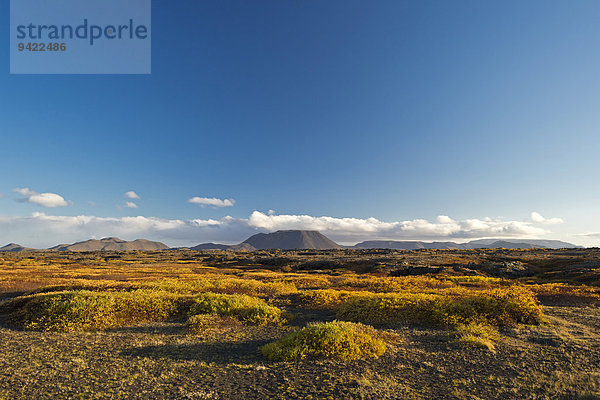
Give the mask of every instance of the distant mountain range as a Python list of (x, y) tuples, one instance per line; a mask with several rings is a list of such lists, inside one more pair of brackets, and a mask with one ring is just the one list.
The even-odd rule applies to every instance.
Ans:
[(170, 248), (166, 245), (164, 243), (151, 241), (143, 239), (137, 239), (133, 241), (127, 241), (114, 237), (109, 237), (98, 240), (92, 239), (67, 245), (63, 244), (52, 247), (48, 250), (67, 251), (115, 251), (138, 250), (165, 250)]
[(444, 242), (404, 241), (365, 241), (352, 246), (343, 246), (339, 245), (317, 231), (289, 230), (284, 230), (266, 234), (260, 233), (252, 236), (240, 244), (232, 246), (212, 243), (201, 244), (190, 249), (197, 250), (244, 250), (248, 251), (264, 249), (317, 249), (321, 250), (346, 248), (351, 249), (390, 249), (407, 250), (430, 249), (468, 249), (491, 248), (526, 249), (533, 248), (550, 248), (554, 249), (565, 248), (575, 248), (580, 247), (573, 244), (557, 240), (504, 239), (486, 239), (474, 240), (466, 243)]
[[(92, 239), (86, 241), (78, 242), (71, 244), (62, 244), (52, 247), (46, 250), (61, 251), (116, 251), (139, 250), (145, 251), (160, 250), (165, 250), (170, 248), (163, 243), (151, 241), (143, 239), (139, 239), (132, 241), (127, 241), (113, 237), (109, 238), (104, 238), (100, 240)], [(27, 251), (38, 251), (38, 249), (27, 248), (14, 243), (0, 247), (0, 251), (14, 252)]]
[[(193, 250), (215, 250), (250, 251), (268, 249), (279, 249), (283, 250), (298, 249), (313, 249), (317, 250), (336, 249), (388, 249), (407, 250), (430, 249), (459, 249), (504, 248), (514, 249), (547, 248), (555, 249), (564, 248), (576, 248), (581, 247), (563, 241), (555, 240), (505, 239), (485, 239), (475, 240), (465, 243), (443, 242), (405, 241), (365, 241), (352, 246), (341, 246), (317, 231), (299, 230), (282, 230), (271, 233), (259, 233), (252, 236), (240, 244), (230, 245), (211, 243), (205, 243), (189, 248)], [(170, 248), (163, 243), (141, 239), (127, 241), (113, 237), (98, 240), (94, 239), (70, 244), (62, 244), (46, 249), (56, 251), (125, 251), (132, 250), (151, 251), (166, 250)], [(36, 249), (28, 248), (12, 243), (0, 248), (0, 251), (11, 252), (36, 251)]]
[(366, 241), (357, 244), (351, 248), (368, 249), (374, 249), (378, 248), (387, 249), (410, 250), (427, 249), (468, 249), (491, 248), (525, 249), (534, 248), (549, 248), (553, 249), (566, 248), (576, 248), (580, 247), (573, 244), (557, 240), (542, 240), (520, 239), (481, 239), (464, 243), (446, 242), (401, 241)]

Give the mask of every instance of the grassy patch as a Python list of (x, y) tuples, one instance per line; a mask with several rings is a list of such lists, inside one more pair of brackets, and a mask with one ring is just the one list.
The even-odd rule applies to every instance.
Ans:
[(458, 343), (468, 347), (477, 347), (486, 348), (494, 353), (495, 349), (495, 343), (500, 339), (500, 335), (496, 328), (486, 324), (472, 322), (465, 325), (457, 325), (456, 330), (458, 335), (457, 339)]
[(199, 314), (204, 314), (217, 315), (221, 317), (233, 317), (245, 323), (262, 325), (271, 324), (283, 324), (288, 318), (282, 310), (276, 307), (269, 305), (265, 300), (258, 298), (245, 295), (233, 294), (204, 293), (197, 296), (190, 309), (190, 317)]
[(234, 329), (240, 329), (242, 325), (238, 319), (231, 317), (222, 317), (218, 315), (210, 314), (197, 314), (189, 317), (187, 321), (188, 329), (192, 332), (197, 334), (210, 335), (221, 334)]
[(361, 324), (338, 321), (311, 324), (298, 331), (287, 335), (275, 342), (267, 344), (261, 348), (261, 352), (269, 359), (290, 361), (311, 358), (317, 358), (347, 360), (369, 357), (377, 357), (384, 353), (386, 349), (385, 343), (373, 328)]
[(183, 313), (190, 303), (190, 298), (172, 293), (140, 290), (131, 292), (95, 292), (83, 290), (43, 294), (38, 294), (15, 299), (3, 307), (15, 309), (9, 319), (14, 325), (27, 329), (45, 331), (59, 331), (68, 332), (115, 328), (145, 322), (162, 321)]

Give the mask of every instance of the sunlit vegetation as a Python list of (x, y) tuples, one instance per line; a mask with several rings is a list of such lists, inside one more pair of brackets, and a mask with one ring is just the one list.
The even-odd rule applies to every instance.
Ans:
[(190, 316), (195, 316), (200, 314), (217, 315), (221, 317), (230, 317), (235, 318), (245, 323), (261, 325), (270, 324), (281, 324), (285, 322), (288, 317), (281, 309), (267, 304), (265, 300), (250, 296), (237, 294), (233, 295), (213, 293), (205, 293), (197, 296), (189, 311)]
[(459, 296), (445, 296), (433, 294), (405, 293), (379, 294), (351, 298), (338, 309), (337, 315), (339, 319), (375, 324), (390, 324), (397, 323), (409, 325), (422, 324), (452, 327), (473, 322), (481, 322), (496, 326), (501, 326), (519, 323), (538, 323), (542, 320), (543, 312), (533, 293), (525, 288), (514, 286), (506, 288), (478, 291)]
[(496, 328), (488, 324), (484, 323), (471, 322), (467, 324), (460, 324), (456, 326), (457, 336), (458, 334), (457, 341), (464, 346), (485, 348), (491, 351), (495, 351), (495, 343), (501, 339), (501, 336)]
[(139, 323), (165, 320), (182, 314), (192, 301), (189, 297), (179, 295), (167, 292), (139, 290), (130, 292), (95, 292), (83, 290), (78, 291), (60, 292), (36, 294), (15, 299), (3, 305), (4, 308), (15, 310), (10, 315), (10, 320), (14, 325), (33, 330), (66, 332), (114, 328)]
[(300, 330), (287, 335), (275, 342), (267, 344), (260, 349), (268, 359), (290, 361), (311, 358), (317, 358), (347, 360), (369, 357), (377, 357), (384, 353), (386, 349), (385, 341), (378, 337), (377, 332), (371, 327), (357, 323), (336, 321), (324, 323), (316, 323), (310, 324)]
[[(131, 397), (132, 391), (121, 393), (124, 383), (136, 388), (139, 382), (158, 382), (139, 396), (151, 398), (158, 389), (166, 398), (176, 392), (183, 398), (217, 398), (220, 391), (197, 391), (203, 384), (232, 386), (225, 396), (244, 398), (269, 384), (270, 393), (256, 392), (264, 398), (308, 398), (306, 387), (314, 398), (436, 398), (423, 389), (433, 382), (438, 386), (436, 394), (461, 399), (476, 393), (479, 398), (513, 397), (535, 389), (541, 398), (552, 398), (553, 393), (599, 393), (600, 381), (590, 372), (597, 363), (597, 306), (600, 302), (598, 261), (600, 252), (591, 249), (586, 252), (538, 250), (434, 251), (263, 251), (251, 253), (171, 251), (167, 252), (144, 252), (0, 254), (0, 338), (4, 346), (4, 367), (9, 366), (11, 383), (0, 387), (0, 398), (46, 398), (35, 388), (39, 385), (60, 399), (82, 390), (92, 399), (100, 386), (114, 398)], [(524, 265), (533, 272), (519, 278), (494, 273), (506, 265)], [(45, 371), (49, 384), (34, 382), (37, 371)], [(244, 394), (237, 393), (239, 381), (247, 385)], [(96, 378), (102, 376), (119, 376), (113, 388), (111, 379)], [(62, 381), (78, 386), (62, 390)]]

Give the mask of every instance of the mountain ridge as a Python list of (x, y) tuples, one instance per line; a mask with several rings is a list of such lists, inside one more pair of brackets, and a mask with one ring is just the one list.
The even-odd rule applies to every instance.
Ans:
[(492, 248), (504, 248), (517, 249), (522, 248), (526, 249), (531, 248), (548, 248), (552, 249), (569, 248), (580, 248), (582, 247), (570, 243), (558, 240), (528, 239), (479, 239), (464, 243), (448, 242), (403, 241), (380, 241), (376, 240), (360, 242), (350, 248), (369, 249), (374, 249), (379, 248), (403, 250), (432, 249), (469, 249)]
[[(304, 249), (324, 250), (333, 249), (386, 249), (407, 250), (434, 249), (438, 250), (453, 249), (505, 248), (514, 249), (548, 248), (552, 249), (569, 248), (581, 248), (583, 247), (559, 240), (537, 239), (502, 239), (498, 238), (486, 239), (478, 239), (463, 243), (458, 243), (450, 241), (413, 241), (375, 240), (364, 241), (351, 246), (343, 246), (338, 244), (319, 232), (307, 230), (280, 230), (272, 233), (258, 233), (238, 244), (230, 245), (215, 243), (204, 243), (188, 248), (196, 251), (209, 250), (250, 251), (269, 249), (279, 249), (283, 250)], [(53, 251), (129, 251), (133, 250), (150, 251), (166, 250), (171, 248), (161, 242), (139, 239), (128, 241), (113, 237), (99, 239), (91, 239), (70, 244), (60, 244), (44, 250)], [(10, 243), (0, 248), (0, 252), (43, 251), (43, 250), (25, 247), (15, 243)]]
[(161, 250), (166, 250), (170, 248), (163, 243), (142, 239), (137, 239), (132, 241), (128, 241), (113, 237), (108, 237), (99, 240), (97, 239), (91, 239), (71, 244), (64, 244), (55, 246), (48, 249), (49, 250), (62, 251), (123, 251), (140, 250), (144, 251)]

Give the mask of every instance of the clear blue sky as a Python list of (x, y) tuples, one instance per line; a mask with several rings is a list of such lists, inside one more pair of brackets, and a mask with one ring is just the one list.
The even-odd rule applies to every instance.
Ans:
[[(600, 2), (596, 1), (206, 1), (180, 2), (152, 0), (152, 75), (9, 75), (8, 29), (0, 43), (0, 134), (0, 194), (0, 213), (7, 224), (0, 240), (28, 242), (26, 234), (10, 221), (39, 211), (52, 216), (153, 217), (169, 220), (248, 218), (253, 211), (275, 210), (277, 215), (367, 219), (371, 217), (389, 223), (425, 219), (434, 223), (439, 214), (461, 221), (488, 218), (529, 223), (531, 211), (565, 222), (541, 225), (546, 237), (587, 244), (600, 243), (600, 236), (573, 236), (600, 231), (598, 152), (600, 148)], [(71, 203), (66, 207), (47, 208), (22, 200), (15, 187), (58, 194)], [(192, 232), (164, 236), (155, 232), (146, 235), (174, 244), (210, 240), (212, 234)], [(187, 201), (194, 196), (236, 200), (233, 207), (202, 207)], [(47, 234), (30, 241), (32, 245), (50, 245), (64, 238)], [(122, 207), (128, 190), (138, 193), (137, 208)], [(1, 18), (8, 26), (9, 10), (7, 1), (0, 3)], [(215, 239), (238, 241), (240, 235), (214, 234)]]

